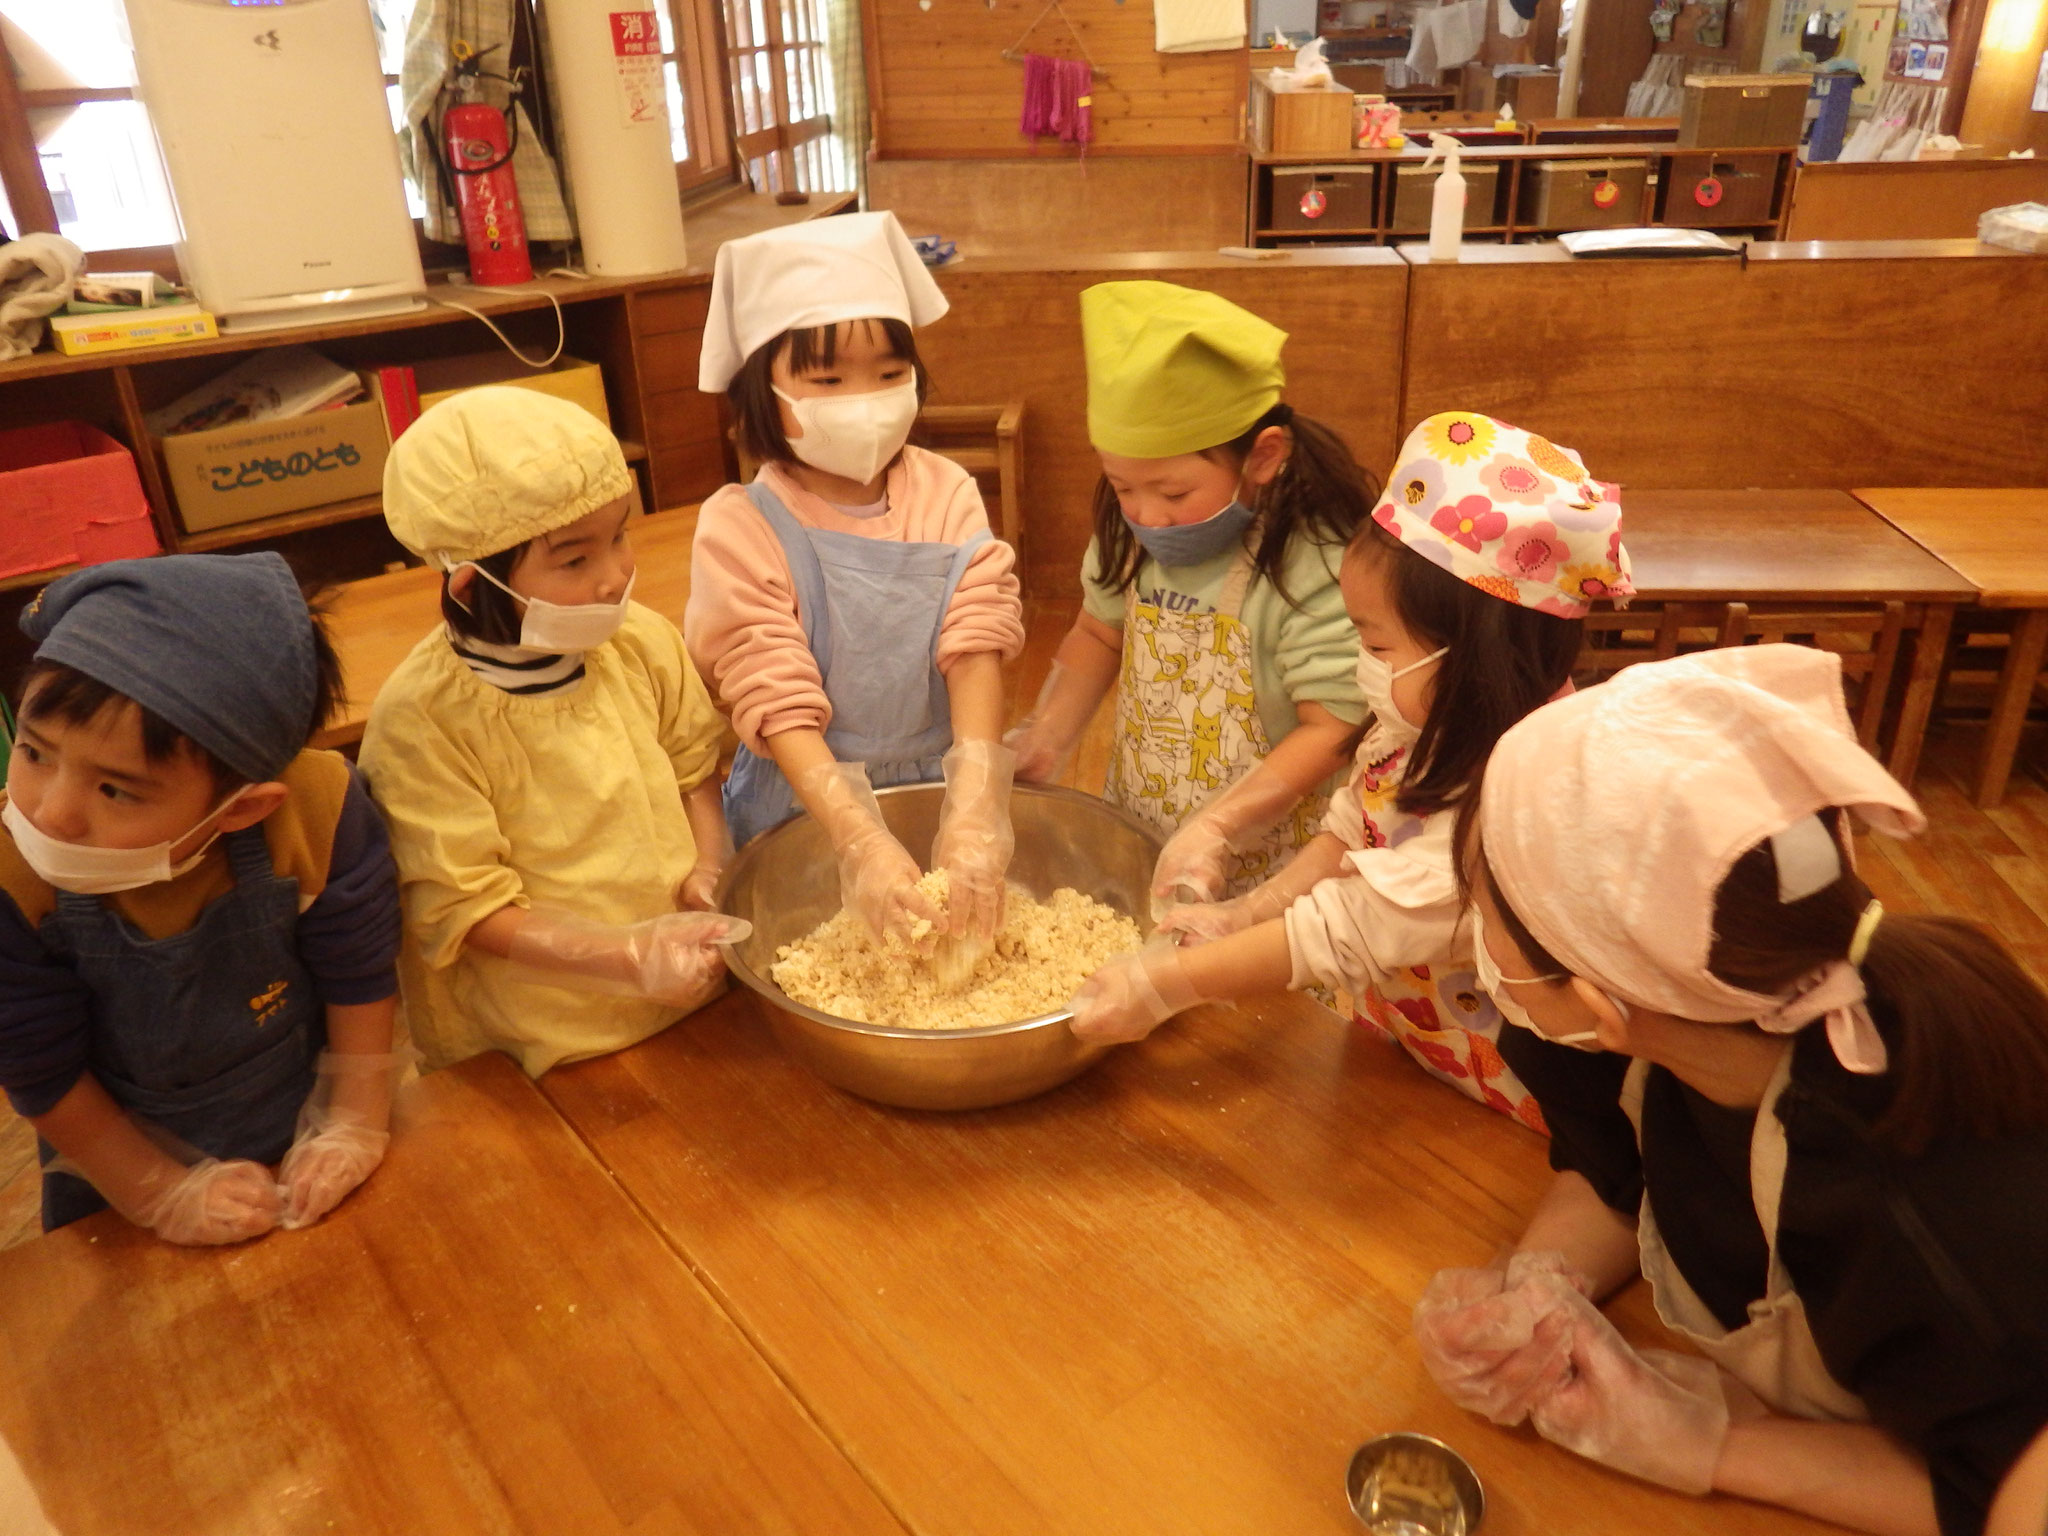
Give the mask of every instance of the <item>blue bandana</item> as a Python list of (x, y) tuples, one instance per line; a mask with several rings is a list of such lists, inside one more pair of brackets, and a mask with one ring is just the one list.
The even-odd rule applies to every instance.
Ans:
[(271, 780), (301, 751), (312, 733), (318, 674), (310, 612), (287, 563), (273, 551), (238, 556), (184, 555), (114, 561), (90, 567), (52, 583), (20, 616), (21, 629), (38, 644), (35, 658), (67, 665), (142, 705), (252, 783)]

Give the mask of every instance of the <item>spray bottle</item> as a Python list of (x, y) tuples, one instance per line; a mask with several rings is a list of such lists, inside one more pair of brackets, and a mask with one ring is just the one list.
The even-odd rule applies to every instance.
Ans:
[(1430, 152), (1423, 165), (1425, 172), (1440, 154), (1445, 158), (1445, 168), (1436, 181), (1433, 193), (1428, 248), (1429, 262), (1457, 262), (1460, 258), (1467, 194), (1466, 184), (1460, 169), (1461, 141), (1448, 133), (1430, 133)]

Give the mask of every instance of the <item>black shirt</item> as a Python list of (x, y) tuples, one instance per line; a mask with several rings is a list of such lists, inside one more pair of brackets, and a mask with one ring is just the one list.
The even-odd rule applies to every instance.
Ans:
[[(1873, 1420), (1927, 1458), (1943, 1536), (1978, 1536), (2003, 1475), (2048, 1417), (2048, 1134), (1940, 1143), (1910, 1162), (1886, 1152), (1867, 1133), (1888, 1102), (1890, 1078), (1851, 1075), (1836, 1062), (1822, 1028), (1797, 1036), (1790, 1084), (1775, 1107), (1787, 1137), (1787, 1169), (1780, 1210), (1779, 1250), (1830, 1374), (1867, 1404)], [(1541, 1106), (1552, 1132), (1551, 1164), (1583, 1175), (1610, 1207), (1634, 1217), (1647, 1184), (1653, 1213), (1673, 1261), (1716, 1317), (1733, 1328), (1765, 1290), (1768, 1250), (1751, 1198), (1747, 1169), (1755, 1112), (1715, 1106), (1662, 1068), (1652, 1068), (1645, 1083), (1642, 1149), (1618, 1100), (1629, 1059), (1551, 1045), (1524, 1029), (1506, 1028), (1499, 1043), (1504, 1057)], [(1875, 997), (1871, 1011), (1896, 1056), (1896, 1026)]]

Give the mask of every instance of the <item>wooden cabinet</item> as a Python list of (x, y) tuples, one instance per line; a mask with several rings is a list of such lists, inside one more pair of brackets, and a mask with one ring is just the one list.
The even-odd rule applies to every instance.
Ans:
[[(717, 399), (696, 389), (697, 364), (708, 297), (708, 274), (695, 272), (629, 282), (548, 277), (521, 291), (489, 291), (434, 282), (425, 311), (360, 321), (236, 335), (160, 348), (76, 358), (41, 352), (0, 365), (0, 422), (12, 427), (75, 418), (105, 430), (133, 453), (163, 548), (168, 552), (223, 551), (259, 546), (281, 548), (307, 579), (330, 583), (373, 574), (404, 555), (383, 527), (379, 496), (363, 495), (245, 523), (194, 532), (184, 529), (167, 485), (161, 452), (144, 427), (145, 414), (260, 350), (306, 344), (345, 366), (363, 369), (501, 349), (505, 342), (457, 303), (482, 314), (530, 360), (548, 358), (560, 337), (562, 353), (600, 366), (613, 424), (650, 509), (696, 501), (729, 479)], [(12, 620), (31, 595), (69, 566), (0, 578), (0, 666), (25, 654)]]

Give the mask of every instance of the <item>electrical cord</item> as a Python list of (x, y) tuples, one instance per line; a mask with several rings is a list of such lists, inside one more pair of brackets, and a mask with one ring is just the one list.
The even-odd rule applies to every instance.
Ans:
[[(544, 359), (536, 360), (526, 355), (498, 326), (486, 313), (453, 300), (430, 295), (429, 302), (459, 311), (482, 322), (512, 354), (528, 367), (542, 369), (549, 367), (562, 356), (566, 345), (566, 326), (561, 304), (551, 289), (521, 286), (496, 288), (497, 292), (538, 292), (547, 298), (554, 311), (557, 324), (557, 342), (552, 352)], [(542, 276), (560, 276), (587, 281), (590, 274), (575, 268), (563, 266), (549, 269)], [(450, 275), (447, 279), (450, 286), (475, 287), (465, 276)]]

